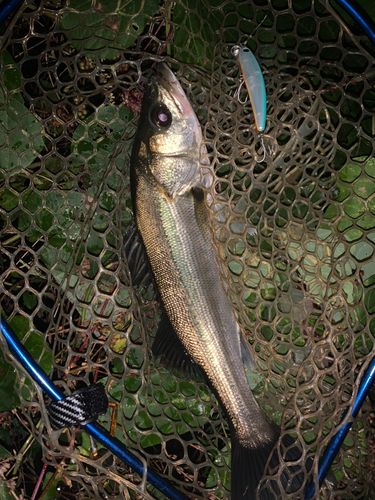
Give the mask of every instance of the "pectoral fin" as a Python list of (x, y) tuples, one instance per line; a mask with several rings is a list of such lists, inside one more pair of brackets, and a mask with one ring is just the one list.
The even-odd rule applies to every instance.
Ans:
[(132, 280), (133, 285), (146, 288), (153, 283), (153, 275), (148, 261), (147, 256), (141, 237), (134, 221), (133, 221), (126, 234), (124, 240), (124, 250)]

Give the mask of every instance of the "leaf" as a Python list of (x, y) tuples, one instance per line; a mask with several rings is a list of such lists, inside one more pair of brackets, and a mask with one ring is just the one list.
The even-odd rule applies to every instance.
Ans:
[(3, 500), (14, 500), (14, 496), (12, 494), (10, 488), (7, 486), (7, 482), (5, 481), (1, 481), (0, 484), (0, 499)]
[(214, 468), (210, 467), (209, 472), (205, 486), (207, 488), (212, 488), (216, 486), (217, 486), (217, 475)]
[(71, 0), (70, 5), (71, 8), (78, 11), (83, 11), (88, 10), (91, 6), (92, 3), (91, 0)]
[[(50, 351), (45, 351), (43, 352), (44, 348), (44, 342), (42, 338), (35, 332), (31, 332), (24, 345), (27, 350), (34, 359), (39, 359), (40, 355), (41, 358), (39, 364), (42, 369), (48, 374), (50, 373), (52, 364), (52, 357)], [(42, 357), (41, 355), (43, 351)]]
[(176, 28), (174, 40), (175, 46), (180, 47), (185, 47), (189, 37), (189, 33), (186, 29), (182, 27), (177, 27), (179, 28)]
[(108, 123), (115, 118), (115, 116), (116, 112), (114, 108), (110, 106), (106, 106), (102, 108), (101, 108), (98, 113), (98, 119), (105, 122), (106, 123)]
[[(188, 12), (182, 5), (176, 4), (174, 11), (174, 20), (177, 24), (174, 36), (174, 46), (178, 48), (184, 49), (188, 46), (189, 52), (186, 50), (176, 51), (176, 58), (182, 62), (198, 64), (205, 67), (209, 66), (214, 56), (214, 51), (213, 47), (220, 38), (220, 35), (214, 33), (214, 31), (220, 28), (221, 22), (219, 10), (213, 9), (207, 9), (203, 3), (198, 2), (198, 13)], [(193, 56), (200, 56), (197, 60)]]
[(195, 387), (192, 383), (183, 381), (185, 382), (180, 382), (179, 387), (180, 392), (185, 396), (187, 397), (194, 396), (196, 391), (195, 388)]
[(48, 269), (51, 269), (56, 262), (57, 260), (57, 253), (54, 249), (45, 247), (42, 251), (39, 258), (45, 264)]
[(91, 142), (90, 141), (82, 140), (78, 143), (77, 148), (77, 150), (80, 155), (84, 158), (88, 158), (93, 152), (93, 146)]
[[(13, 457), (13, 455), (5, 448), (0, 444), (0, 459), (9, 457)], [(0, 493), (0, 498), (2, 498), (1, 495)]]
[(65, 12), (61, 18), (59, 25), (60, 29), (67, 31), (66, 36), (71, 39), (77, 40), (91, 38), (85, 46), (85, 50), (96, 49), (104, 47), (102, 39), (111, 40), (112, 42), (109, 48), (100, 53), (100, 58), (111, 60), (119, 56), (119, 50), (129, 47), (142, 32), (159, 8), (159, 0), (148, 0), (145, 2), (142, 0), (127, 0), (118, 2), (117, 0), (108, 0), (101, 4), (102, 8), (100, 12), (98, 11), (94, 12), (90, 10), (91, 3), (87, 0), (75, 0), (70, 4), (70, 8), (79, 11), (89, 10), (86, 15), (81, 16), (75, 12)]
[(9, 135), (9, 143), (12, 149), (17, 152), (21, 153), (27, 150), (29, 146), (29, 142), (27, 136), (23, 134), (22, 130), (18, 130)]
[(54, 222), (54, 216), (49, 210), (43, 209), (40, 211), (36, 213), (35, 220), (36, 224), (43, 230), (46, 231), (51, 228)]
[[(9, 146), (4, 147), (0, 152), (0, 167), (7, 171), (13, 170), (17, 167), (26, 168), (35, 160), (36, 156), (35, 152), (41, 152), (44, 145), (44, 137), (41, 133), (41, 125), (25, 106), (21, 93), (10, 94), (9, 99), (9, 105), (6, 104), (3, 88), (0, 87), (0, 123), (8, 132), (19, 126), (19, 117), (24, 115), (21, 122), (22, 128), (9, 135)], [(4, 72), (3, 82), (7, 92), (21, 88), (21, 78), (18, 68), (11, 68)], [(6, 51), (3, 55), (4, 64), (14, 64), (12, 57)], [(33, 142), (31, 149), (30, 145), (31, 141), (29, 136), (37, 136)], [(14, 151), (19, 154), (17, 156)]]
[(28, 191), (23, 198), (22, 202), (24, 207), (28, 210), (33, 213), (42, 205), (42, 198), (39, 194), (34, 191)]
[(94, 27), (96, 28), (100, 26), (103, 22), (103, 15), (97, 12), (91, 12), (84, 16), (84, 22), (85, 26), (90, 27)]
[(0, 123), (5, 129), (9, 131), (15, 128), (18, 124), (18, 120), (16, 115), (11, 109), (8, 108), (0, 110)]
[(61, 230), (62, 229), (57, 227), (53, 229), (52, 230), (48, 236), (48, 240), (51, 245), (56, 248), (61, 248), (61, 246), (65, 243), (66, 239), (66, 234)]
[(161, 443), (162, 442), (161, 437), (155, 434), (148, 434), (143, 436), (142, 436), (140, 440), (140, 443), (143, 449), (147, 448), (151, 446), (155, 446)]
[(11, 211), (18, 206), (18, 199), (16, 195), (9, 190), (5, 190), (1, 192), (0, 193), (0, 207), (4, 209), (5, 211), (9, 212)]
[[(43, 500), (54, 500), (60, 496), (60, 492), (57, 488), (58, 484), (61, 479), (61, 478), (60, 474), (57, 474), (43, 495)], [(48, 472), (45, 477), (43, 484), (43, 492), (53, 475), (53, 473), (52, 472)]]
[[(81, 124), (76, 128), (73, 134), (72, 153), (76, 150), (82, 157), (73, 156), (71, 165), (80, 166), (83, 161), (81, 157), (86, 158), (91, 157), (88, 162), (90, 172), (104, 174), (106, 168), (111, 158), (111, 153), (114, 147), (113, 139), (117, 140), (122, 136), (125, 129), (124, 121), (127, 122), (134, 116), (131, 112), (126, 113), (120, 110), (119, 115), (117, 109), (111, 106), (107, 106), (100, 109), (98, 113), (98, 119), (106, 123), (111, 122), (112, 136), (104, 135), (102, 125), (94, 121), (95, 115), (90, 115), (84, 121), (85, 124), (91, 124), (88, 130), (88, 136), (85, 125)], [(97, 150), (98, 154), (93, 155), (93, 147), (92, 142), (88, 139), (97, 140)], [(99, 178), (95, 180), (99, 184), (100, 180)]]
[(104, 192), (102, 196), (101, 195), (100, 206), (108, 211), (110, 211), (114, 209), (116, 205), (116, 200), (112, 194), (107, 192)]
[(47, 207), (53, 209), (51, 210), (58, 211), (64, 204), (64, 199), (62, 195), (62, 194), (57, 191), (53, 191), (49, 193), (48, 194), (46, 198), (46, 203)]
[(24, 106), (24, 102), (21, 94), (17, 93), (18, 94), (13, 94), (9, 96), (9, 102), (11, 106), (18, 116), (26, 113), (28, 113), (28, 109)]
[(29, 321), (23, 316), (20, 315), (13, 317), (9, 324), (19, 340), (22, 340), (24, 336), (25, 336), (29, 329)]
[(38, 301), (37, 297), (34, 294), (27, 290), (24, 293), (22, 296), (24, 304), (28, 309), (33, 310), (34, 310), (37, 305)]
[(142, 383), (142, 382), (139, 376), (135, 375), (131, 375), (125, 379), (125, 387), (126, 391), (132, 393), (136, 393), (140, 387)]
[[(80, 21), (80, 17), (78, 14), (71, 12), (64, 12), (60, 19), (59, 26), (60, 29), (69, 31), (75, 28), (79, 25)], [(69, 34), (66, 35), (69, 36)]]
[(190, 32), (195, 34), (200, 32), (201, 26), (201, 21), (197, 14), (193, 13), (189, 13), (186, 19), (186, 22), (187, 28)]
[(16, 168), (18, 163), (18, 158), (16, 154), (12, 152), (12, 150), (8, 147), (4, 148), (0, 151), (0, 168), (5, 171), (8, 172)]
[(19, 398), (15, 389), (16, 377), (16, 372), (14, 367), (5, 361), (2, 351), (0, 349), (0, 411), (9, 411), (15, 408), (20, 408), (20, 402)]
[(130, 420), (131, 419), (132, 419), (137, 407), (134, 399), (130, 397), (126, 396), (125, 396), (123, 400), (122, 407), (123, 405), (123, 413), (125, 417), (126, 418)]
[(135, 421), (137, 427), (143, 430), (147, 430), (152, 429), (153, 425), (152, 421), (148, 415), (145, 411), (139, 411), (138, 415), (136, 416)]
[(111, 384), (109, 392), (112, 398), (119, 402), (121, 401), (123, 394), (123, 386), (119, 382), (115, 381)]
[(6, 89), (6, 90), (10, 91), (21, 88), (21, 79), (19, 71), (17, 68), (10, 68), (5, 71), (3, 75), (3, 82)]
[(101, 251), (102, 251), (104, 246), (102, 238), (96, 235), (97, 234), (91, 234), (87, 244), (87, 248), (88, 252), (94, 255), (99, 255)]
[(357, 165), (353, 164), (349, 164), (345, 166), (345, 168), (341, 171), (340, 175), (340, 179), (345, 182), (352, 183), (356, 178), (360, 176), (361, 172), (361, 168)]
[[(105, 47), (106, 43), (102, 40), (90, 39), (84, 44), (84, 49), (87, 51), (91, 51), (98, 50)], [(100, 60), (101, 59), (104, 57), (100, 56)]]

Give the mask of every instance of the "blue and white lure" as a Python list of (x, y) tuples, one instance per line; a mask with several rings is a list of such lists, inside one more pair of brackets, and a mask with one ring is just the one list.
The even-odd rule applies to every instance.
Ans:
[(241, 102), (239, 98), (242, 85), (245, 83), (247, 88), (253, 112), (257, 130), (261, 133), (265, 130), (267, 101), (266, 96), (266, 90), (263, 75), (260, 67), (253, 53), (249, 48), (242, 46), (234, 46), (232, 49), (232, 53), (238, 60), (243, 77), (243, 81), (241, 83), (239, 88), (236, 93), (238, 96), (239, 102)]

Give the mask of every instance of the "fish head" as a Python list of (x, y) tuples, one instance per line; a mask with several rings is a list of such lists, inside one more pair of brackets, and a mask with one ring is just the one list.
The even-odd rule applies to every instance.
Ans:
[(196, 115), (180, 83), (165, 63), (159, 63), (148, 84), (143, 101), (139, 124), (133, 148), (132, 160), (137, 166), (139, 174), (145, 176), (152, 182), (158, 186), (163, 193), (171, 198), (184, 194), (199, 182), (199, 158), (202, 136), (200, 125)]

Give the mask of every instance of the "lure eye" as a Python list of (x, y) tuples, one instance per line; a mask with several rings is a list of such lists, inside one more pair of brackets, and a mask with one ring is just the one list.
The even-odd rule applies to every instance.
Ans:
[(151, 123), (159, 128), (167, 128), (171, 125), (172, 121), (172, 117), (170, 112), (169, 111), (166, 106), (160, 104), (151, 109), (150, 113), (150, 117)]

